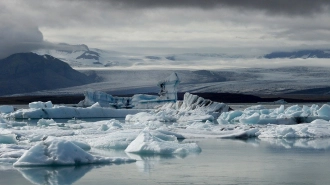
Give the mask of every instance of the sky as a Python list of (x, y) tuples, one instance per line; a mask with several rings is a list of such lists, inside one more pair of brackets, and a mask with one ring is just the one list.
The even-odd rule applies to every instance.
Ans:
[(0, 59), (14, 53), (31, 51), (36, 49), (61, 47), (57, 43), (80, 44), (85, 44), (92, 48), (141, 53), (185, 53), (190, 52), (234, 54), (258, 56), (274, 51), (292, 51), (300, 49), (330, 49), (330, 0), (324, 0), (92, 0), (0, 0)]

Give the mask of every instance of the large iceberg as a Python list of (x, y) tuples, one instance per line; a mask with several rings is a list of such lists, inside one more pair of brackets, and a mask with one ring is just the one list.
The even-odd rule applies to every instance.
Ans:
[(153, 108), (156, 106), (162, 105), (168, 102), (177, 102), (177, 87), (180, 82), (178, 75), (174, 71), (172, 74), (163, 80), (159, 81), (157, 85), (158, 85), (160, 89), (159, 96), (142, 94), (137, 94), (132, 97), (121, 97), (113, 96), (104, 92), (99, 91), (95, 91), (91, 89), (86, 90), (84, 93), (85, 99), (79, 102), (77, 106), (86, 107), (93, 105), (98, 102), (102, 107), (113, 107), (117, 109), (126, 108), (136, 108), (140, 109), (142, 108), (146, 109), (149, 108)]
[(286, 108), (282, 105), (277, 108), (273, 109), (269, 109), (261, 105), (257, 105), (255, 106), (249, 107), (242, 111), (236, 110), (231, 111), (222, 113), (217, 120), (220, 124), (236, 123), (251, 124), (284, 124), (286, 125), (302, 123), (309, 123), (317, 119), (330, 120), (330, 105), (325, 104), (320, 107), (317, 105), (308, 106), (304, 105), (303, 106), (295, 105), (290, 106)]
[(158, 108), (153, 111), (146, 113), (142, 112), (134, 115), (127, 115), (125, 119), (127, 121), (133, 122), (140, 121), (156, 121), (156, 120), (165, 122), (182, 121), (200, 121), (204, 122), (207, 120), (212, 121), (218, 118), (220, 114), (229, 110), (229, 106), (223, 103), (215, 102), (189, 93), (185, 93), (183, 101), (169, 102)]
[(21, 156), (18, 161), (13, 164), (15, 166), (46, 166), (81, 165), (86, 164), (105, 163), (119, 163), (132, 162), (136, 161), (131, 159), (125, 158), (110, 158), (106, 157), (94, 156), (86, 152), (81, 148), (72, 142), (60, 139), (47, 139), (38, 143), (32, 147)]

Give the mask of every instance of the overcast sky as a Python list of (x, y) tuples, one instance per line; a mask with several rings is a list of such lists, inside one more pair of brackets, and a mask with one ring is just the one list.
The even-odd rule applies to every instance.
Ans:
[(301, 49), (330, 49), (330, 0), (325, 0), (92, 0), (0, 0), (0, 59), (13, 53), (28, 51), (45, 47), (54, 47), (58, 43), (85, 44), (92, 48), (108, 49), (112, 50), (147, 53), (200, 52), (259, 55), (272, 51), (283, 51)]

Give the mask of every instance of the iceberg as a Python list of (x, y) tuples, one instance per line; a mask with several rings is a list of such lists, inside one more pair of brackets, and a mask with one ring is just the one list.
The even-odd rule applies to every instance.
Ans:
[(309, 123), (317, 119), (330, 120), (330, 107), (328, 104), (324, 104), (320, 109), (318, 105), (313, 105), (310, 107), (303, 105), (302, 107), (297, 105), (293, 105), (285, 109), (283, 104), (279, 108), (272, 109), (268, 109), (260, 105), (249, 107), (242, 111), (236, 110), (231, 111), (222, 113), (217, 120), (219, 124), (220, 123), (225, 124), (232, 123), (255, 124), (268, 124), (289, 125), (303, 123)]
[(161, 89), (158, 97), (154, 95), (137, 94), (131, 97), (118, 97), (102, 92), (89, 89), (84, 92), (85, 99), (81, 101), (76, 105), (79, 107), (72, 107), (55, 105), (50, 101), (44, 102), (38, 101), (29, 103), (29, 109), (21, 109), (13, 111), (11, 106), (0, 107), (0, 111), (6, 113), (2, 116), (6, 118), (31, 119), (38, 119), (42, 118), (46, 119), (65, 118), (114, 118), (125, 117), (129, 114), (135, 114), (144, 111), (149, 111), (146, 109), (152, 109), (157, 106), (161, 106), (167, 103), (175, 103), (177, 100), (177, 86), (180, 81), (176, 73), (173, 73), (168, 77), (157, 84)]
[(38, 143), (32, 147), (21, 156), (18, 161), (13, 164), (15, 166), (59, 166), (92, 164), (103, 163), (118, 163), (135, 162), (135, 160), (127, 158), (112, 158), (106, 157), (94, 156), (86, 152), (81, 148), (73, 143), (62, 139), (48, 139), (47, 139)]
[(137, 136), (135, 140), (131, 142), (125, 150), (125, 151), (130, 153), (149, 154), (168, 154), (166, 155), (173, 154), (186, 155), (191, 152), (196, 153), (200, 153), (201, 151), (200, 147), (195, 143), (178, 143), (178, 142), (175, 136), (170, 137), (165, 135), (165, 137), (164, 138), (164, 134), (158, 133), (158, 135), (152, 134), (148, 128), (146, 128)]
[(161, 100), (171, 100), (176, 101), (177, 99), (177, 87), (180, 82), (179, 78), (177, 74), (173, 72), (170, 76), (163, 80), (159, 82), (158, 81), (158, 85), (161, 89), (159, 93), (160, 97), (158, 98)]
[(131, 108), (133, 107), (132, 102), (132, 98), (130, 97), (116, 97), (111, 95), (104, 92), (99, 91), (95, 91), (91, 89), (89, 89), (84, 92), (85, 99), (79, 102), (77, 105), (81, 107), (87, 107), (91, 106), (96, 103), (103, 107), (125, 108)]
[(33, 109), (44, 108), (52, 108), (53, 106), (52, 102), (50, 101), (45, 102), (37, 101), (38, 102), (33, 102), (29, 103), (29, 108), (35, 108)]
[(77, 106), (83, 107), (87, 107), (92, 105), (98, 103), (103, 107), (112, 107), (117, 109), (128, 108), (147, 109), (153, 108), (156, 106), (162, 105), (169, 102), (177, 102), (177, 87), (180, 82), (178, 75), (174, 71), (172, 74), (163, 80), (159, 81), (157, 85), (160, 89), (159, 96), (142, 94), (137, 94), (132, 97), (119, 97), (113, 96), (104, 92), (99, 91), (95, 91), (91, 89), (86, 90), (84, 93), (85, 99), (79, 102)]
[(330, 122), (324, 120), (316, 119), (310, 123), (306, 123), (293, 125), (268, 125), (267, 127), (259, 129), (259, 133), (256, 135), (260, 138), (326, 138), (330, 137)]
[(108, 117), (117, 118), (124, 117), (129, 114), (135, 114), (142, 111), (146, 111), (147, 110), (135, 109), (116, 109), (109, 107), (101, 107), (98, 102), (92, 105), (92, 106), (84, 108), (82, 107), (72, 107), (56, 105), (50, 108), (38, 108), (20, 109), (11, 113), (4, 115), (5, 118), (28, 119), (42, 119), (40, 118), (49, 119), (64, 118), (68, 119), (75, 118), (110, 118)]
[(165, 104), (151, 112), (145, 113), (142, 112), (134, 115), (127, 115), (125, 120), (130, 122), (156, 121), (156, 120), (164, 122), (185, 121), (200, 121), (204, 122), (208, 120), (213, 121), (218, 118), (220, 114), (229, 110), (229, 106), (223, 103), (215, 102), (189, 93), (185, 93), (183, 101), (170, 102)]

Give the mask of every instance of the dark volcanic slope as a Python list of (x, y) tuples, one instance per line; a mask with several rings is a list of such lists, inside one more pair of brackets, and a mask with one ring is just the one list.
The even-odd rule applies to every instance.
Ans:
[(42, 90), (47, 90), (66, 87), (81, 85), (93, 82), (93, 80), (87, 76), (73, 69), (66, 63), (60, 60), (49, 55), (42, 56), (32, 53), (17, 53), (19, 54), (14, 54), (4, 59), (0, 60), (0, 96), (12, 94), (32, 92)]

